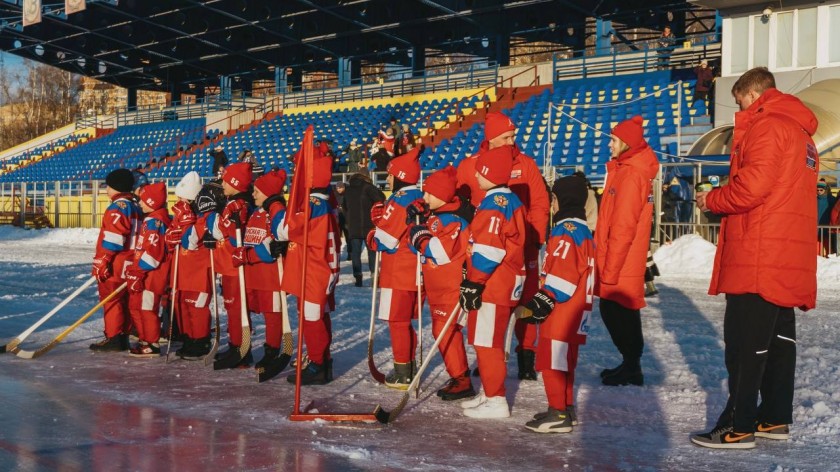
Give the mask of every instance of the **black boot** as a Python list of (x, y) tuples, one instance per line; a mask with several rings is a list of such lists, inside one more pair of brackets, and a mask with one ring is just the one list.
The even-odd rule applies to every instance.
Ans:
[(623, 368), (624, 364), (624, 362), (613, 368), (607, 368), (602, 370), (600, 374), (600, 376), (602, 379), (608, 376), (609, 376), (613, 375)]
[(602, 378), (602, 382), (604, 385), (613, 386), (633, 385), (642, 386), (644, 383), (644, 379), (639, 360), (628, 361), (626, 359), (617, 372)]
[(182, 346), (174, 352), (180, 358), (184, 359), (192, 353), (195, 349), (194, 345), (196, 341), (189, 337), (185, 337)]
[(214, 359), (215, 360), (219, 360), (225, 357), (229, 354), (231, 350), (236, 350), (237, 348), (238, 347), (231, 345), (233, 344), (228, 343), (228, 349), (224, 351), (219, 351), (215, 354)]
[(129, 350), (129, 342), (127, 334), (119, 334), (110, 338), (106, 338), (89, 346), (90, 349), (97, 352), (119, 352)]
[[(323, 364), (318, 364), (311, 360), (301, 371), (301, 385), (323, 385), (329, 383), (332, 379), (331, 359), (327, 359)], [(287, 377), (287, 381), (294, 384), (296, 381), (296, 372)]]
[(357, 287), (361, 287), (363, 286), (363, 282), (362, 284), (363, 279), (361, 275), (356, 275), (355, 278), (355, 286)]
[(275, 348), (267, 344), (264, 344), (264, 355), (262, 359), (255, 364), (255, 368), (259, 369), (263, 367), (278, 357), (280, 353), (280, 348)]
[(522, 349), (517, 353), (518, 369), (518, 378), (521, 380), (537, 380), (537, 374), (534, 367), (535, 365), (535, 352), (527, 349)]

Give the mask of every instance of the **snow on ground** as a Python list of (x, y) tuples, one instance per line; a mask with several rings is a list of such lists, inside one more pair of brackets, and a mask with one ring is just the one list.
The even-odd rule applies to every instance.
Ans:
[[(0, 470), (222, 470), (685, 470), (840, 470), (840, 416), (840, 354), (837, 349), (840, 330), (837, 308), (840, 297), (840, 260), (820, 260), (820, 286), (817, 310), (798, 316), (799, 355), (792, 440), (784, 442), (761, 440), (753, 451), (712, 451), (690, 445), (688, 435), (710, 427), (726, 400), (722, 334), (723, 297), (706, 296), (714, 247), (691, 235), (662, 248), (655, 257), (663, 275), (657, 281), (660, 293), (642, 313), (646, 340), (644, 387), (602, 387), (598, 373), (619, 360), (598, 315), (594, 317), (588, 344), (582, 348), (577, 376), (580, 424), (571, 435), (537, 435), (522, 428), (531, 415), (546, 408), (541, 382), (517, 382), (515, 362), (510, 363), (507, 384), (513, 417), (506, 420), (468, 420), (456, 404), (441, 402), (433, 393), (447, 378), (437, 356), (424, 382), (420, 399), (413, 399), (392, 426), (289, 422), (294, 389), (282, 377), (258, 386), (252, 370), (214, 372), (197, 363), (136, 360), (121, 354), (93, 354), (86, 346), (101, 336), (101, 315), (94, 316), (43, 358), (27, 361), (8, 354), (0, 355), (0, 422)], [(60, 230), (26, 231), (0, 226), (0, 342), (6, 342), (39, 318), (87, 279), (97, 230)], [(371, 412), (376, 404), (392, 410), (403, 394), (376, 384), (368, 373), (366, 355), (371, 289), (354, 287), (348, 263), (343, 261), (334, 326), (335, 381), (327, 386), (303, 388), (302, 405), (313, 401), (320, 412)], [(40, 347), (97, 302), (94, 289), (89, 289), (27, 340), (24, 349)], [(386, 327), (377, 322), (375, 357), (381, 371), (389, 370), (390, 349)], [(261, 317), (254, 315), (256, 347), (265, 333)], [(433, 343), (427, 321), (424, 334), (426, 349)]]

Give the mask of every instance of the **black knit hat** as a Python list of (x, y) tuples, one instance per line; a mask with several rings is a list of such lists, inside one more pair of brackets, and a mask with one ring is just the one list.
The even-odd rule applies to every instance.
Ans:
[(131, 170), (120, 168), (109, 173), (106, 178), (106, 183), (108, 187), (110, 187), (119, 192), (131, 192), (134, 184), (134, 177)]
[(567, 218), (572, 217), (585, 219), (585, 206), (588, 196), (588, 192), (586, 179), (576, 175), (558, 178), (552, 187), (552, 192), (557, 199), (559, 204), (560, 210), (557, 214), (563, 218)]

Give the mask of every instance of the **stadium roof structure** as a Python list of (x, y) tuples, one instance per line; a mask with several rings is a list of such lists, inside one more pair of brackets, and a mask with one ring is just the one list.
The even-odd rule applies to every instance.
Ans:
[(274, 80), (277, 67), (297, 72), (314, 71), (336, 72), (342, 59), (358, 72), (362, 62), (396, 64), (422, 71), (428, 48), (441, 53), (465, 53), (507, 65), (511, 37), (564, 44), (582, 50), (586, 41), (586, 18), (623, 19), (625, 25), (658, 28), (674, 20), (674, 15), (684, 19), (689, 3), (683, 0), (603, 0), (587, 2), (568, 0), (339, 0), (87, 0), (87, 10), (66, 16), (63, 0), (43, 0), (43, 22), (23, 28), (21, 18), (22, 0), (0, 0), (0, 48), (10, 53), (127, 88), (188, 92), (185, 87), (217, 85), (221, 76)]

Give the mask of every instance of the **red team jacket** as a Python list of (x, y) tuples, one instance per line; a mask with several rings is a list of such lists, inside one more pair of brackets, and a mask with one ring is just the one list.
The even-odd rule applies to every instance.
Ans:
[(433, 236), (422, 248), (421, 254), (424, 289), (431, 305), (454, 305), (459, 300), (459, 284), (463, 277), (463, 269), (466, 258), (466, 250), (469, 243), (469, 234), (466, 221), (453, 213), (459, 208), (460, 203), (449, 203), (439, 208), (429, 219), (426, 225)]
[(595, 274), (595, 249), (593, 237), (584, 220), (573, 218), (568, 218), (558, 222), (552, 229), (546, 248), (546, 255), (541, 274), (543, 289), (550, 294), (556, 303), (552, 313), (540, 327), (540, 337), (547, 338), (572, 344), (585, 344), (589, 328), (589, 317), (592, 309)]
[(201, 245), (201, 239), (207, 230), (207, 218), (216, 213), (208, 212), (197, 216), (196, 222), (184, 230), (179, 257), (178, 290), (211, 293), (210, 271), (211, 273), (210, 250)]
[[(328, 295), (332, 293), (338, 279), (339, 265), (338, 244), (339, 232), (336, 213), (329, 203), (329, 197), (321, 193), (312, 193), (309, 199), (311, 218), (309, 222), (309, 231), (306, 280), (306, 301), (323, 306), (328, 302)], [(293, 214), (287, 213), (279, 225), (274, 228), (274, 235), (277, 240), (290, 242), (284, 262), (284, 278), (280, 285), (282, 290), (299, 297), (302, 291), (300, 275), (303, 271), (303, 246), (304, 212)]]
[(417, 260), (416, 253), (411, 249), (409, 240), (406, 208), (414, 201), (423, 197), (423, 192), (414, 185), (409, 185), (395, 192), (386, 200), (383, 215), (375, 227), (374, 237), (376, 241), (377, 250), (382, 252), (379, 283), (379, 287), (408, 291), (417, 291), (416, 275), (417, 271)]
[(270, 204), (268, 212), (262, 206), (251, 214), (246, 227), (243, 244), (248, 248), (248, 262), (245, 266), (245, 275), (246, 287), (251, 290), (279, 291), (281, 281), (279, 275), (277, 262), (271, 255), (269, 245), (274, 239), (272, 228), (279, 226), (286, 213), (285, 205), (279, 201), (275, 201)]
[(104, 212), (99, 235), (96, 246), (95, 259), (98, 259), (107, 253), (115, 254), (112, 264), (112, 278), (124, 279), (124, 271), (127, 262), (133, 260), (137, 237), (143, 217), (142, 211), (134, 201), (131, 193), (120, 193), (112, 196), (112, 201)]
[[(226, 276), (238, 276), (238, 269), (232, 266), (232, 249), (236, 247), (236, 230), (237, 226), (234, 222), (232, 216), (236, 214), (240, 223), (243, 227), (243, 238), (244, 236), (244, 227), (248, 220), (251, 209), (250, 205), (242, 198), (234, 198), (229, 200), (220, 214), (210, 213), (206, 221), (207, 228), (211, 230), (214, 238), (218, 241), (214, 254), (216, 272)], [(199, 239), (204, 235), (200, 234)]]
[(169, 255), (164, 236), (171, 219), (166, 208), (161, 208), (148, 214), (143, 221), (134, 253), (134, 264), (147, 273), (144, 282), (144, 289), (157, 294), (165, 294), (169, 280)]
[(506, 186), (489, 190), (481, 202), (469, 227), (470, 258), (468, 263), (467, 280), (486, 285), (481, 301), (503, 306), (515, 306), (520, 298), (525, 277), (523, 248), (525, 243), (526, 224), (523, 205), (517, 196)]
[[(532, 246), (544, 243), (546, 239), (550, 200), (544, 179), (533, 158), (522, 153), (514, 145), (514, 161), (508, 186), (523, 204), (526, 214), (527, 239), (526, 243)], [(478, 187), (475, 165), (479, 154), (489, 148), (484, 140), (478, 153), (465, 159), (458, 165), (457, 174), (458, 195), (464, 199), (468, 199), (476, 209), (480, 204), (484, 196), (484, 191)]]

